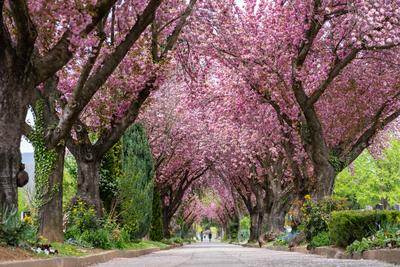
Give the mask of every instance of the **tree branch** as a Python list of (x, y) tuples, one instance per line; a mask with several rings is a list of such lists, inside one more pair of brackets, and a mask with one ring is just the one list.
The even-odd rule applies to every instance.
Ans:
[(190, 15), (191, 14), (195, 4), (198, 0), (190, 0), (189, 4), (188, 5), (177, 23), (173, 31), (169, 37), (168, 36), (166, 46), (161, 55), (160, 58), (161, 59), (165, 58), (169, 51), (173, 49), (183, 28), (186, 23), (187, 19)]
[[(372, 125), (367, 129), (363, 133), (354, 144), (348, 153), (344, 154), (343, 155), (344, 151), (341, 152), (339, 156), (339, 160), (343, 163), (342, 166), (347, 166), (356, 159), (369, 144), (371, 140), (376, 134), (380, 130), (400, 116), (400, 108), (393, 112), (385, 118), (381, 118), (384, 111), (387, 106), (388, 102), (386, 102), (377, 112), (374, 118)], [(399, 92), (396, 96), (400, 96)]]
[(65, 107), (63, 114), (57, 127), (57, 131), (52, 136), (51, 144), (54, 144), (63, 138), (68, 133), (71, 128), (73, 123), (78, 117), (80, 113), (91, 99), (92, 97), (97, 91), (107, 80), (123, 59), (135, 42), (136, 42), (147, 27), (154, 19), (156, 11), (161, 4), (162, 0), (151, 0), (141, 15), (131, 29), (124, 40), (118, 46), (113, 53), (106, 58), (103, 63), (87, 80), (84, 87), (78, 92), (74, 96)]
[(155, 78), (153, 75), (147, 82), (144, 88), (140, 92), (137, 98), (133, 101), (132, 101), (130, 106), (127, 112), (121, 121), (116, 124), (114, 128), (112, 128), (108, 131), (102, 134), (94, 146), (98, 154), (102, 155), (108, 151), (121, 137), (125, 131), (136, 119), (139, 114), (140, 109), (143, 104), (146, 100), (150, 94), (154, 86)]
[(358, 52), (362, 50), (361, 48), (355, 48), (344, 58), (336, 62), (329, 72), (327, 79), (323, 82), (315, 92), (309, 97), (307, 102), (307, 106), (310, 106), (316, 103), (321, 96), (326, 90), (335, 78), (339, 75), (341, 71), (355, 59), (358, 53)]
[[(0, 60), (3, 60), (10, 61), (12, 57), (9, 57), (9, 55), (15, 54), (15, 51), (13, 47), (12, 48), (12, 43), (10, 35), (7, 27), (5, 23), (4, 24), (3, 12), (4, 4), (4, 0), (0, 0), (0, 47), (4, 48), (5, 49), (0, 49)], [(6, 65), (12, 65), (10, 63)]]
[(28, 8), (26, 0), (12, 0), (14, 1), (9, 1), (11, 12), (15, 25), (16, 29), (17, 49), (17, 54), (19, 58), (25, 60), (25, 61), (29, 59), (34, 47), (34, 43), (37, 37), (37, 32), (35, 27), (30, 17)]

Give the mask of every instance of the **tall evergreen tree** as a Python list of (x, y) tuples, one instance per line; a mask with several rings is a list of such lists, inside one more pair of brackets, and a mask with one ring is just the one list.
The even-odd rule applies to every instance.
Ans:
[(121, 206), (121, 213), (124, 226), (129, 232), (133, 239), (139, 239), (143, 237), (149, 232), (152, 214), (153, 184), (154, 168), (152, 156), (145, 129), (142, 124), (135, 124), (127, 130), (123, 137), (123, 151), (122, 158), (123, 174), (119, 183), (119, 198)]
[(121, 160), (122, 142), (120, 141), (116, 144), (106, 153), (101, 162), (100, 177), (100, 197), (103, 203), (103, 205), (106, 211), (109, 212), (113, 206), (116, 200), (118, 192), (118, 182), (122, 176), (122, 164)]
[(163, 238), (162, 214), (161, 197), (159, 192), (155, 189), (154, 190), (152, 206), (152, 216), (150, 234), (150, 239), (156, 241), (161, 241)]

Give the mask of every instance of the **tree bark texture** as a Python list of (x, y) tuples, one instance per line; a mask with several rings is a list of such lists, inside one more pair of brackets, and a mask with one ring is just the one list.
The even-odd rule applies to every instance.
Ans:
[(17, 198), (17, 188), (16, 177), (20, 167), (21, 162), (20, 145), (27, 109), (27, 100), (29, 96), (25, 95), (17, 74), (13, 74), (3, 68), (5, 67), (0, 65), (0, 205), (9, 207), (10, 208), (16, 208), (18, 203)]
[(63, 211), (62, 207), (63, 181), (64, 159), (65, 153), (65, 146), (60, 146), (55, 149), (57, 154), (57, 160), (53, 170), (50, 174), (48, 180), (50, 189), (48, 194), (43, 197), (48, 200), (40, 207), (39, 212), (39, 230), (40, 234), (44, 237), (50, 242), (64, 242), (63, 231)]
[(78, 181), (77, 196), (83, 199), (87, 203), (94, 206), (97, 214), (100, 218), (103, 214), (103, 206), (100, 197), (99, 182), (100, 184), (100, 172), (101, 160), (95, 159), (88, 161), (84, 160), (80, 157), (76, 157), (77, 164), (78, 170)]
[(162, 207), (162, 216), (163, 228), (163, 232), (164, 238), (168, 239), (171, 237), (170, 226), (172, 217), (171, 217), (169, 213), (170, 213), (168, 208), (163, 202)]

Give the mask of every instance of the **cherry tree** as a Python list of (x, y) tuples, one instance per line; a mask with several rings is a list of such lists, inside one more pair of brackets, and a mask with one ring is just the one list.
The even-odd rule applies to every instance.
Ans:
[[(99, 192), (100, 162), (104, 155), (121, 137), (124, 132), (136, 119), (142, 106), (152, 92), (163, 86), (163, 81), (170, 70), (175, 65), (173, 57), (175, 46), (184, 26), (194, 7), (196, 0), (192, 0), (188, 4), (171, 1), (161, 5), (150, 27), (138, 41), (138, 45), (132, 48), (116, 70), (94, 97), (82, 114), (79, 121), (75, 124), (73, 132), (67, 142), (68, 148), (77, 160), (78, 170), (78, 196), (94, 204), (98, 213), (101, 214), (102, 207)], [(95, 140), (91, 140), (90, 135), (94, 131), (96, 135)]]
[(170, 235), (170, 227), (171, 221), (181, 205), (185, 196), (192, 188), (208, 171), (211, 163), (207, 159), (207, 146), (204, 133), (206, 132), (204, 125), (199, 120), (196, 113), (191, 111), (186, 108), (185, 88), (181, 86), (183, 81), (180, 81), (181, 74), (170, 78), (163, 89), (155, 93), (150, 100), (150, 104), (143, 113), (140, 118), (147, 126), (150, 138), (150, 143), (155, 160), (156, 171), (155, 183), (155, 187), (160, 193), (162, 201), (162, 215), (164, 236), (168, 238)]
[[(0, 156), (1, 160), (0, 173), (0, 198), (2, 205), (15, 207), (17, 203), (17, 195), (15, 178), (20, 167), (21, 156), (19, 150), (21, 136), (30, 127), (25, 127), (25, 119), (29, 104), (35, 105), (38, 92), (36, 88), (61, 70), (72, 73), (75, 66), (81, 65), (81, 71), (76, 70), (79, 80), (71, 79), (70, 87), (71, 96), (62, 108), (62, 115), (56, 126), (49, 129), (45, 136), (52, 148), (59, 145), (61, 140), (69, 133), (73, 123), (98, 89), (103, 85), (133, 45), (153, 20), (156, 11), (162, 1), (157, 0), (145, 1), (132, 1), (120, 3), (121, 16), (127, 19), (120, 31), (121, 35), (120, 42), (105, 53), (102, 47), (107, 41), (104, 34), (104, 27), (110, 19), (109, 13), (115, 6), (116, 0), (89, 1), (84, 3), (73, 1), (62, 2), (34, 1), (19, 0), (15, 1), (4, 1), (0, 2), (0, 42), (1, 50), (0, 55), (1, 65), (0, 74), (1, 80), (0, 97), (1, 101), (0, 108), (1, 117), (0, 122)], [(130, 21), (132, 10), (136, 12), (136, 17)]]
[(318, 0), (300, 1), (249, 1), (238, 3), (234, 1), (226, 1), (222, 3), (208, 3), (203, 6), (203, 20), (204, 30), (193, 43), (207, 55), (218, 59), (248, 82), (248, 88), (261, 95), (274, 110), (292, 136), (299, 136), (302, 149), (307, 155), (313, 171), (307, 182), (308, 190), (319, 198), (332, 193), (335, 175), (351, 163), (371, 142), (376, 133), (399, 116), (398, 86), (399, 80), (398, 52), (400, 24), (399, 3), (382, 1), (322, 1)]

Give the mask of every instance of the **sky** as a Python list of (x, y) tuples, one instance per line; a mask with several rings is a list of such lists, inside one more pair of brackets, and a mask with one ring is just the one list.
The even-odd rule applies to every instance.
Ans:
[[(21, 141), (21, 144), (20, 149), (21, 153), (29, 153), (33, 152), (33, 148), (31, 144), (27, 141), (25, 137), (23, 137)], [(29, 125), (33, 125), (33, 115), (31, 111), (29, 110), (27, 115), (26, 120)]]

